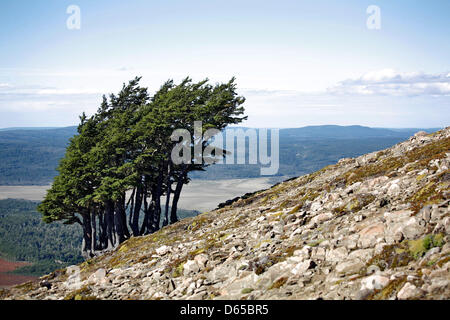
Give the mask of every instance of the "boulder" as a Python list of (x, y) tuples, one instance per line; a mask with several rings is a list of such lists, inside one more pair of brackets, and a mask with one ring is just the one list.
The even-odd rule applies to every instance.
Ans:
[(156, 249), (156, 253), (161, 256), (165, 255), (166, 254), (170, 251), (170, 247), (165, 245), (162, 246)]
[(205, 254), (199, 254), (194, 257), (194, 260), (198, 265), (200, 269), (204, 269), (206, 266), (207, 261), (208, 263), (208, 256)]
[(309, 269), (312, 268), (314, 268), (316, 264), (311, 260), (309, 259), (307, 260), (306, 260), (297, 264), (291, 271), (292, 274), (297, 275), (301, 275)]
[(397, 298), (401, 300), (404, 300), (411, 299), (419, 297), (422, 293), (423, 292), (414, 285), (409, 282), (407, 282), (400, 290), (397, 295)]
[(328, 250), (326, 253), (326, 260), (332, 262), (339, 262), (345, 260), (348, 255), (348, 250), (344, 247), (339, 247), (339, 248)]
[(348, 260), (338, 264), (335, 269), (338, 274), (345, 275), (349, 275), (357, 273), (364, 267), (364, 265), (361, 261), (357, 260)]
[(101, 268), (89, 276), (88, 281), (88, 283), (95, 284), (101, 284), (105, 282), (106, 278), (106, 270), (102, 268)]
[(201, 269), (195, 260), (188, 260), (183, 266), (183, 272), (184, 276), (187, 276), (191, 274), (196, 273)]
[(372, 275), (368, 277), (367, 277), (362, 280), (361, 281), (361, 290), (367, 290), (371, 291), (378, 290), (382, 289), (389, 284), (390, 281), (389, 278), (381, 275)]
[(383, 223), (376, 223), (378, 224), (373, 224), (368, 226), (359, 232), (359, 236), (360, 235), (358, 244), (362, 248), (374, 247), (377, 243), (381, 242), (384, 238), (384, 234), (385, 230), (384, 225)]

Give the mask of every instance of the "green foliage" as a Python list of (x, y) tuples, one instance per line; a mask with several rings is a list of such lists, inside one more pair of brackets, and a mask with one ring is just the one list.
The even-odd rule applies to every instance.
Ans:
[[(246, 99), (237, 95), (234, 77), (228, 83), (209, 85), (207, 79), (196, 83), (187, 78), (177, 85), (172, 80), (166, 81), (153, 96), (149, 96), (146, 88), (139, 86), (140, 77), (136, 78), (123, 85), (122, 90), (116, 95), (105, 96), (97, 112), (89, 118), (83, 113), (77, 130), (78, 134), (71, 138), (64, 157), (57, 168), (58, 173), (44, 200), (38, 207), (45, 222), (63, 221), (67, 224), (79, 223), (83, 229), (83, 255), (87, 257), (95, 255), (95, 253), (118, 245), (133, 235), (137, 236), (153, 232), (159, 229), (162, 215), (164, 227), (169, 223), (169, 214), (170, 196), (173, 194), (170, 224), (179, 220), (176, 214), (178, 201), (183, 185), (189, 183), (188, 172), (202, 170), (209, 165), (206, 161), (193, 163), (192, 160), (198, 156), (190, 154), (188, 163), (175, 163), (172, 159), (172, 151), (177, 143), (172, 136), (177, 129), (190, 132), (190, 140), (182, 140), (187, 150), (196, 152), (198, 146), (202, 152), (212, 139), (202, 140), (199, 135), (211, 128), (221, 130), (230, 124), (236, 124), (246, 119), (242, 105)], [(195, 132), (195, 121), (202, 121), (202, 133)], [(161, 198), (165, 194), (167, 199), (164, 213), (162, 213)], [(128, 203), (126, 193), (132, 189), (132, 194)], [(142, 210), (144, 214), (144, 220), (140, 215)], [(127, 208), (130, 214), (127, 220)]]

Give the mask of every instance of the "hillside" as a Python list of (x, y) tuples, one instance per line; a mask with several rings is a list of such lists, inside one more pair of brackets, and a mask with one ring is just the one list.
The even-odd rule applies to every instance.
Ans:
[(121, 244), (117, 250), (82, 263), (80, 277), (70, 268), (56, 271), (37, 282), (31, 282), (0, 293), (2, 299), (310, 299), (450, 299), (450, 220), (449, 201), (450, 127), (433, 134), (418, 133), (408, 140), (383, 151), (375, 152), (353, 159), (347, 158), (314, 173), (286, 181), (266, 190), (249, 195), (219, 209), (171, 225), (152, 235), (133, 238)]
[[(280, 166), (278, 182), (281, 176), (290, 177), (310, 173), (335, 162), (339, 159), (345, 157), (353, 157), (377, 150), (384, 149), (404, 140), (415, 132), (410, 129), (400, 130), (373, 128), (358, 126), (310, 126), (302, 128), (280, 129)], [(70, 138), (77, 133), (77, 127), (66, 127), (64, 128), (12, 128), (0, 130), (0, 185), (49, 185), (56, 174), (56, 167), (63, 156)], [(191, 177), (197, 179), (223, 179), (260, 177), (260, 165), (215, 165), (202, 172), (191, 173)]]

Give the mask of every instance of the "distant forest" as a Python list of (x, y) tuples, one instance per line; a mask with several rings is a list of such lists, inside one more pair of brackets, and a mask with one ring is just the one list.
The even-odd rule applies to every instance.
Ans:
[[(64, 225), (58, 222), (49, 224), (42, 222), (42, 215), (35, 210), (39, 202), (25, 200), (7, 199), (5, 200), (0, 200), (0, 258), (16, 261), (24, 261), (31, 262), (31, 265), (22, 267), (12, 272), (19, 274), (35, 276), (40, 276), (51, 272), (57, 269), (82, 262), (81, 249), (82, 230), (78, 224), (68, 225)], [(178, 214), (180, 219), (199, 214), (199, 212), (179, 209)]]
[[(280, 130), (280, 165), (279, 176), (290, 177), (309, 173), (333, 163), (344, 157), (352, 157), (389, 147), (406, 139), (421, 129), (408, 129), (400, 130), (378, 129), (356, 126), (341, 127), (337, 126), (316, 126), (310, 127)], [(51, 183), (56, 173), (55, 169), (63, 156), (70, 137), (76, 134), (76, 127), (67, 127), (63, 128), (31, 128), (0, 130), (0, 185), (46, 185)], [(255, 178), (260, 176), (259, 165), (217, 165), (207, 168), (205, 172), (194, 172), (189, 175), (195, 179)], [(429, 132), (438, 130), (437, 128), (425, 130)]]

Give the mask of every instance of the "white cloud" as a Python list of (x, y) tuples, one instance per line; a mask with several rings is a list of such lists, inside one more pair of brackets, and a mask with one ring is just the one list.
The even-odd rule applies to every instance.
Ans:
[(358, 78), (345, 80), (330, 88), (327, 91), (332, 94), (343, 95), (349, 95), (353, 94), (362, 95), (381, 95), (404, 96), (433, 95), (450, 95), (450, 73), (433, 74), (429, 74), (417, 72), (412, 72), (406, 73), (398, 72), (392, 69), (385, 69), (367, 73)]

